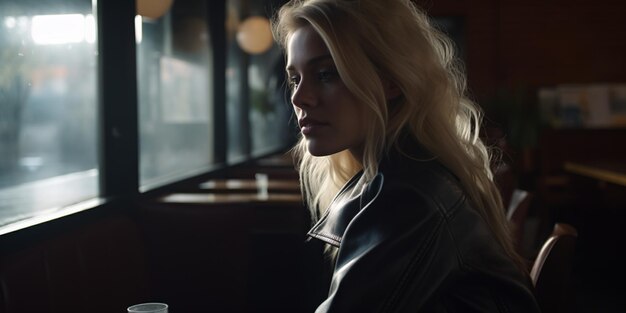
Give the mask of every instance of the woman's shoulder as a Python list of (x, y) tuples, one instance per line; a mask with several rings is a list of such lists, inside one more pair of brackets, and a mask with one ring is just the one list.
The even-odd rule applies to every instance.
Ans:
[(429, 203), (433, 209), (442, 210), (442, 213), (448, 214), (452, 214), (454, 209), (467, 200), (466, 195), (462, 187), (460, 182), (455, 175), (435, 159), (425, 160), (417, 160), (404, 159), (393, 162), (393, 164), (383, 164), (378, 172), (384, 179), (384, 183), (380, 195), (383, 200), (387, 198), (390, 200), (397, 199), (402, 202), (407, 204), (414, 203)]
[(386, 234), (386, 236), (405, 236), (410, 233), (420, 234), (415, 238), (431, 238), (451, 233), (447, 229), (450, 225), (449, 220), (454, 218), (457, 210), (469, 210), (469, 204), (466, 197), (458, 185), (445, 173), (430, 165), (425, 165), (421, 168), (402, 171), (381, 171), (363, 188), (360, 198), (359, 212), (350, 223), (352, 230), (361, 230), (366, 233)]
[[(408, 179), (406, 175), (395, 176), (395, 173), (380, 173), (383, 183), (379, 194), (354, 222), (346, 239), (351, 240), (360, 237), (371, 238), (373, 233), (385, 243), (392, 242), (399, 250), (406, 253), (405, 257), (421, 256), (404, 265), (406, 269), (417, 267), (423, 269), (410, 275), (409, 284), (420, 285), (426, 281), (433, 282), (432, 288), (437, 288), (450, 297), (449, 301), (466, 301), (479, 298), (488, 306), (498, 299), (505, 302), (518, 303), (518, 299), (499, 299), (511, 296), (519, 297), (531, 301), (532, 294), (525, 278), (517, 269), (494, 239), (485, 222), (471, 206), (462, 191), (450, 191), (445, 188), (457, 188), (448, 175), (432, 168), (424, 168), (417, 172), (421, 178)], [(475, 289), (477, 280), (484, 282), (480, 289)], [(439, 281), (442, 286), (436, 286), (435, 281)], [(470, 287), (471, 292), (463, 290)], [(529, 301), (528, 306), (535, 305)]]

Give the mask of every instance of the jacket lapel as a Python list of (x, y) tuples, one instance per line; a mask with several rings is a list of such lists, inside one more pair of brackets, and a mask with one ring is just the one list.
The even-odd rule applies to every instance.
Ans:
[(311, 229), (308, 233), (310, 237), (315, 238), (334, 246), (339, 247), (341, 243), (344, 232), (350, 223), (361, 210), (374, 201), (382, 188), (383, 180), (382, 174), (378, 174), (370, 183), (364, 185), (361, 181), (362, 171), (356, 175), (345, 185), (334, 199), (324, 215)]

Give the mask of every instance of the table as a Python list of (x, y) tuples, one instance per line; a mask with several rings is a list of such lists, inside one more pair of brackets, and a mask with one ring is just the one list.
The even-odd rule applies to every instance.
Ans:
[(298, 204), (302, 204), (302, 198), (300, 194), (294, 193), (271, 193), (267, 194), (255, 193), (235, 193), (229, 194), (207, 193), (173, 193), (159, 198), (158, 201), (164, 203), (195, 204), (226, 204), (230, 203), (251, 204), (255, 203), (259, 204), (266, 203), (281, 203), (288, 204), (293, 203)]
[(623, 186), (626, 186), (626, 163), (622, 162), (594, 163), (588, 163), (567, 161), (564, 164), (565, 171), (571, 173), (590, 178)]
[(226, 192), (255, 192), (265, 190), (270, 193), (284, 192), (285, 193), (300, 193), (300, 185), (298, 180), (288, 179), (269, 179), (265, 181), (264, 180), (248, 179), (213, 179), (200, 184), (199, 188), (204, 191), (219, 192), (221, 193)]

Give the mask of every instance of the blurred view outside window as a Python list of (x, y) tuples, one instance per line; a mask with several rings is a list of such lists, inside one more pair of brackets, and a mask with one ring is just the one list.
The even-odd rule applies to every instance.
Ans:
[(137, 17), (135, 22), (137, 49), (140, 142), (140, 179), (141, 189), (145, 190), (206, 171), (213, 163), (213, 158), (212, 85), (210, 75), (212, 71), (210, 43), (207, 26), (207, 1), (195, 0), (177, 0), (166, 15), (156, 18)]
[(46, 213), (53, 212), (63, 207), (96, 197), (98, 192), (97, 127), (96, 113), (97, 105), (97, 57), (96, 24), (91, 0), (17, 1), (0, 0), (0, 227)]
[(246, 108), (246, 95), (242, 93), (245, 87), (245, 81), (241, 81), (246, 78), (246, 54), (238, 47), (236, 39), (237, 29), (240, 22), (239, 16), (241, 9), (241, 4), (236, 0), (227, 0), (226, 25), (227, 52), (226, 57), (226, 109), (227, 119), (226, 123), (227, 127), (227, 162), (233, 164), (247, 159), (246, 143), (248, 134)]
[(290, 124), (291, 108), (285, 86), (284, 57), (280, 48), (273, 41), (267, 15), (276, 4), (270, 1), (228, 0), (227, 5), (227, 89), (228, 161), (232, 163), (250, 157), (258, 157), (275, 152), (294, 139), (294, 123)]
[(289, 97), (286, 93), (284, 82), (285, 65), (283, 55), (279, 47), (274, 44), (266, 53), (251, 56), (248, 71), (248, 91), (250, 95), (250, 109), (248, 113), (251, 126), (251, 134), (252, 156), (257, 157), (272, 153), (288, 142), (293, 134), (289, 127), (288, 121), (291, 114), (291, 107), (287, 102)]

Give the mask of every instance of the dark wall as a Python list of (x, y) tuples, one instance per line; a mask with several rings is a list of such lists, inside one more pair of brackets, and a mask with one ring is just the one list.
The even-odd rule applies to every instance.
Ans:
[(530, 87), (551, 86), (563, 83), (626, 82), (626, 20), (623, 16), (626, 11), (626, 2), (617, 0), (582, 1), (547, 0), (415, 0), (433, 16), (456, 16), (463, 17), (465, 22), (466, 54), (467, 70), (471, 90), (477, 100), (481, 101), (492, 98), (499, 88), (518, 86)]

